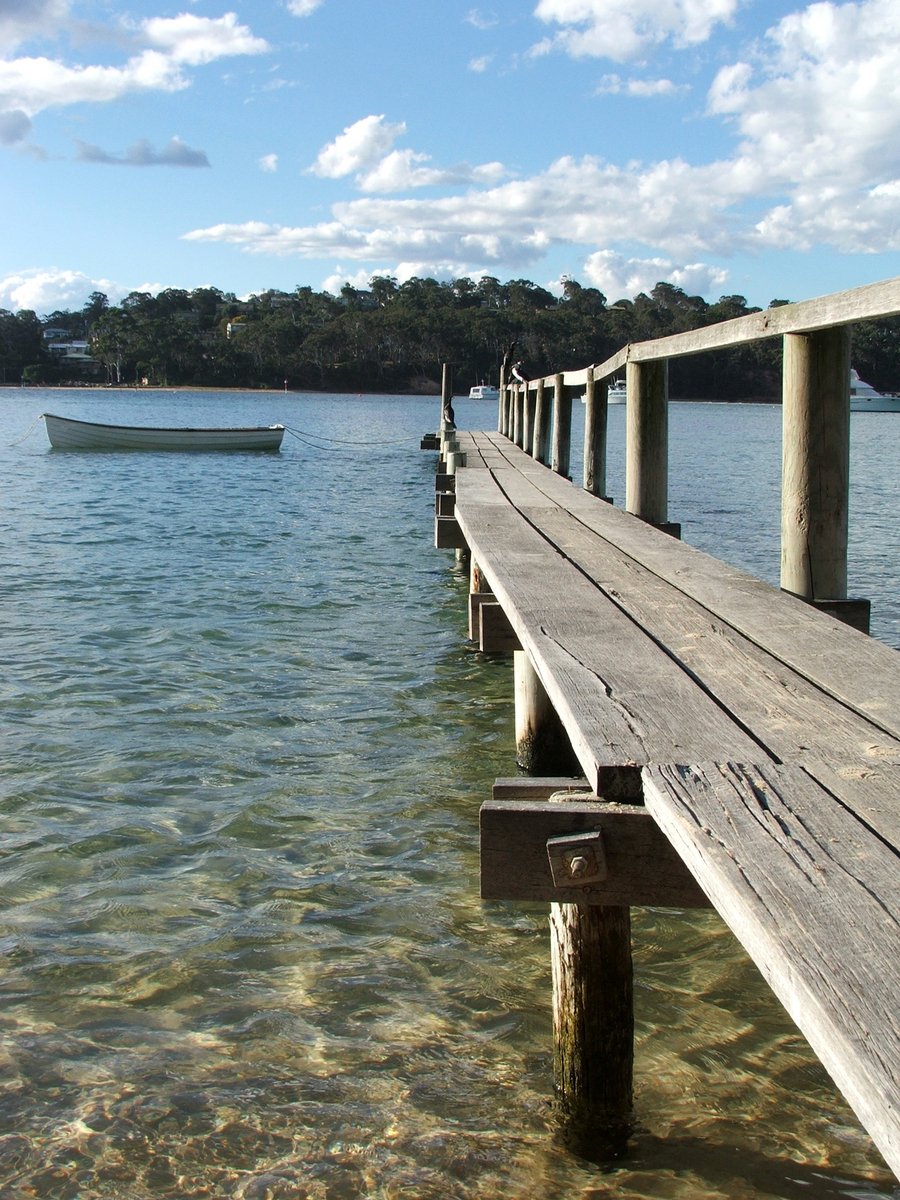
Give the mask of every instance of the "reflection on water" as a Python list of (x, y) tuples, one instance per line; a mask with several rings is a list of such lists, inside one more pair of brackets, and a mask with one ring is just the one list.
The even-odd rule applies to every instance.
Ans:
[[(730, 935), (713, 914), (647, 910), (634, 913), (637, 1008), (637, 1128), (626, 1158), (600, 1166), (577, 1159), (557, 1139), (552, 1116), (547, 920), (542, 906), (483, 905), (477, 898), (477, 811), (494, 778), (513, 769), (510, 667), (472, 652), (464, 641), (465, 580), (431, 544), (430, 456), (418, 452), (418, 436), (433, 423), (432, 402), (244, 396), (130, 397), (119, 405), (155, 405), (156, 423), (286, 423), (332, 437), (366, 437), (366, 449), (334, 454), (291, 443), (279, 457), (92, 456), (48, 454), (38, 437), (8, 449), (48, 401), (30, 393), (0, 399), (7, 498), (0, 516), (0, 700), (4, 714), (0, 784), (0, 943), (4, 964), (0, 1018), (0, 1195), (14, 1197), (448, 1198), (499, 1197), (846, 1198), (897, 1195), (874, 1149)], [(65, 410), (103, 420), (116, 398), (75, 396)]]

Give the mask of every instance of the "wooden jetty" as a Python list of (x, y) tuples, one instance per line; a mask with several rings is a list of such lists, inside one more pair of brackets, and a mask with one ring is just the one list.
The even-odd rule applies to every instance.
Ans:
[[(900, 660), (896, 651), (867, 637), (867, 604), (846, 597), (850, 323), (900, 312), (900, 279), (626, 348), (601, 365), (516, 385), (502, 379), (498, 431), (458, 431), (448, 422), (422, 446), (442, 451), (437, 476), (436, 541), (470, 563), (470, 635), (483, 650), (514, 652), (518, 757), (531, 774), (499, 781), (481, 811), (482, 894), (485, 898), (551, 901), (556, 1085), (562, 1114), (574, 1130), (627, 1127), (632, 1095), (631, 906), (714, 906), (745, 947), (858, 1116), (894, 1173), (900, 1177)], [(784, 337), (782, 552), (781, 591), (681, 542), (667, 512), (667, 358), (771, 336)], [(625, 511), (605, 500), (606, 381), (624, 370), (628, 379)], [(584, 488), (569, 483), (571, 403), (585, 402)]]

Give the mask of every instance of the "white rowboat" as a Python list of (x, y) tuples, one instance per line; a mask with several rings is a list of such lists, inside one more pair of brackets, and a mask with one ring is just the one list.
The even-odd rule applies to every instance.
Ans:
[(130, 450), (207, 452), (212, 451), (277, 451), (281, 447), (285, 426), (278, 424), (262, 427), (230, 428), (162, 428), (115, 425), (82, 421), (45, 413), (43, 417), (51, 447), (60, 450)]

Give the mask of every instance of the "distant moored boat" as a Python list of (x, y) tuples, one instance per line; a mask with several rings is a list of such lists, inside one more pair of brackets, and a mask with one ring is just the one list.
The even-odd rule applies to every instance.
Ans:
[(499, 400), (499, 389), (493, 385), (481, 384), (471, 387), (469, 394), (469, 399), (476, 400)]
[(281, 447), (285, 426), (278, 424), (262, 427), (224, 428), (176, 428), (128, 426), (88, 422), (45, 413), (43, 417), (52, 448), (62, 450), (139, 450), (162, 451), (277, 451)]
[(900, 395), (894, 394), (882, 394), (869, 384), (861, 379), (855, 369), (851, 369), (850, 376), (850, 405), (851, 411), (890, 412), (900, 412)]

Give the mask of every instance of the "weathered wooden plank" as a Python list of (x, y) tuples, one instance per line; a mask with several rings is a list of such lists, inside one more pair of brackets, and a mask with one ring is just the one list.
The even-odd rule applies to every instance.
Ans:
[(463, 472), (458, 480), (456, 517), (470, 548), (503, 607), (568, 732), (581, 767), (597, 793), (611, 799), (630, 798), (639, 793), (636, 765), (656, 761), (685, 761), (730, 756), (753, 761), (760, 753), (758, 746), (703, 690), (589, 581), (511, 508), (494, 484), (493, 492), (484, 472)]
[(658, 531), (566, 482), (530, 459), (516, 453), (507, 455), (507, 462), (589, 528), (658, 575), (828, 693), (868, 717), (895, 736), (900, 736), (900, 661), (895, 650), (852, 629), (758, 579), (687, 544), (662, 537)]
[(797, 674), (701, 606), (607, 542), (601, 541), (561, 508), (523, 508), (523, 515), (560, 551), (579, 566), (587, 576), (682, 666), (741, 728), (748, 729), (770, 759), (799, 764), (895, 845), (900, 846), (900, 809), (897, 780), (900, 776), (900, 741)]
[(898, 1023), (900, 948), (900, 892), (897, 856), (800, 770), (775, 766), (745, 767), (728, 764), (648, 767), (644, 772), (646, 802), (650, 811), (740, 941), (744, 945), (863, 1123), (894, 1172), (900, 1176), (900, 1029)]
[[(481, 897), (487, 899), (635, 906), (642, 905), (685, 908), (710, 907), (709, 901), (645, 807), (599, 802), (595, 795), (592, 799), (555, 801), (493, 800), (482, 805), (480, 819), (481, 841)], [(581, 887), (555, 887), (547, 851), (548, 840), (562, 835), (600, 830), (608, 877)]]

